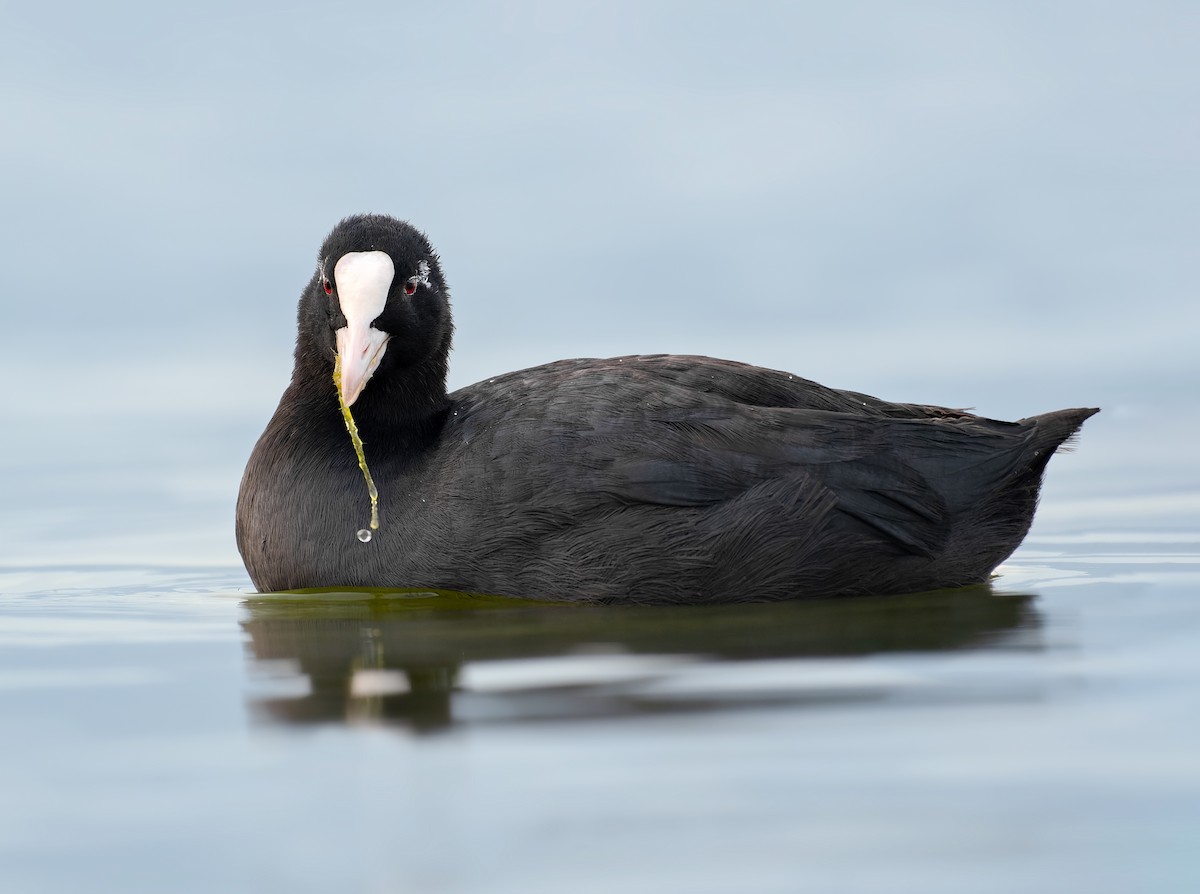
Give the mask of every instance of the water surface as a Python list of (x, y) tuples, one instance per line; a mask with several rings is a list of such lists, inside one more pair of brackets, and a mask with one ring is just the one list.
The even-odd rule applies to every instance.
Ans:
[(9, 566), (0, 574), (0, 791), (0, 871), (7, 891), (159, 890), (704, 891), (1189, 891), (1200, 883), (1195, 843), (1200, 835), (1200, 650), (1200, 534), (1043, 535), (1032, 538), (992, 585), (896, 598), (686, 609), (544, 606), (430, 593), (255, 596), (238, 567)]

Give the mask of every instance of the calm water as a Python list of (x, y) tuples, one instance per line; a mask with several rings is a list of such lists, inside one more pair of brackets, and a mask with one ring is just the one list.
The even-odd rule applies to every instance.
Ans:
[(1046, 537), (1030, 543), (994, 586), (882, 600), (682, 611), (516, 606), (416, 593), (386, 598), (335, 593), (322, 600), (251, 596), (237, 568), (82, 567), (5, 571), (0, 631), (1, 875), (7, 892), (100, 890), (609, 891), (1192, 891), (1200, 884), (1199, 605), (1200, 538), (1179, 533), (1125, 541)]
[(1200, 489), (1181, 417), (1149, 439), (1140, 424), (1169, 416), (1160, 407), (1116, 404), (1087, 426), (1079, 452), (1055, 459), (1036, 529), (991, 586), (900, 598), (705, 609), (593, 609), (464, 599), (431, 593), (256, 597), (231, 548), (231, 502), (242, 460), (260, 420), (213, 412), (132, 422), (96, 407), (87, 446), (72, 440), (69, 421), (35, 416), (41, 447), (4, 456), (6, 553), (0, 573), (0, 889), (9, 894), (80, 891), (785, 892), (1194, 892), (1200, 881)]

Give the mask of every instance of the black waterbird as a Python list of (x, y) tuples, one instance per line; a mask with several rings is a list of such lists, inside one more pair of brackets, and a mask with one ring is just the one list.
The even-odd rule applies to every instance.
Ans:
[[(385, 215), (357, 215), (339, 222), (320, 248), (317, 269), (301, 295), (293, 377), (247, 465), (237, 505), (237, 542), (250, 576), (261, 591), (322, 587), (431, 587), (542, 599), (593, 602), (705, 603), (916, 591), (982, 582), (1018, 546), (1030, 527), (1047, 460), (1097, 409), (1067, 409), (1006, 423), (943, 407), (898, 403), (827, 387), (791, 374), (708, 357), (668, 355), (566, 360), (514, 372), (447, 394), (445, 383), (453, 328), (447, 287), (437, 255), (421, 231)], [(333, 379), (335, 358), (340, 358), (342, 399), (352, 408), (379, 491), (380, 527), (365, 544), (356, 535), (369, 515), (365, 484), (346, 430)]]

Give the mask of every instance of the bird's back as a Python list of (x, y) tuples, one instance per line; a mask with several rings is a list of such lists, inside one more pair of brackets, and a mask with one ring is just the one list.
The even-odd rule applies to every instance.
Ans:
[(1065, 411), (1010, 424), (942, 408), (888, 402), (823, 386), (783, 373), (703, 358), (663, 357), (563, 362), (525, 370), (458, 391), (424, 481), (421, 530), (395, 564), (400, 575), (422, 574), (443, 584), (542, 598), (699, 602), (910, 590), (980, 581), (1017, 546), (1029, 525), (1047, 456), (1093, 411)]

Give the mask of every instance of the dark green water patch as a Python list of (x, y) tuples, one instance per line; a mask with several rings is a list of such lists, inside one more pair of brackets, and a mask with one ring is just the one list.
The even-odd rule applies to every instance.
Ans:
[(431, 729), (448, 725), (464, 667), (497, 662), (540, 662), (519, 689), (530, 691), (570, 687), (583, 690), (612, 686), (612, 673), (637, 676), (643, 669), (631, 660), (613, 663), (614, 656), (670, 656), (711, 662), (858, 656), (884, 652), (932, 652), (1002, 645), (1029, 647), (1040, 620), (1029, 595), (1001, 593), (983, 586), (902, 596), (733, 606), (680, 607), (581, 607), (430, 590), (333, 590), (259, 596), (246, 600), (244, 624), (256, 662), (290, 662), (308, 682), (308, 691), (295, 697), (259, 701), (266, 717), (291, 722), (336, 721), (360, 715), (368, 698), (372, 715)]

